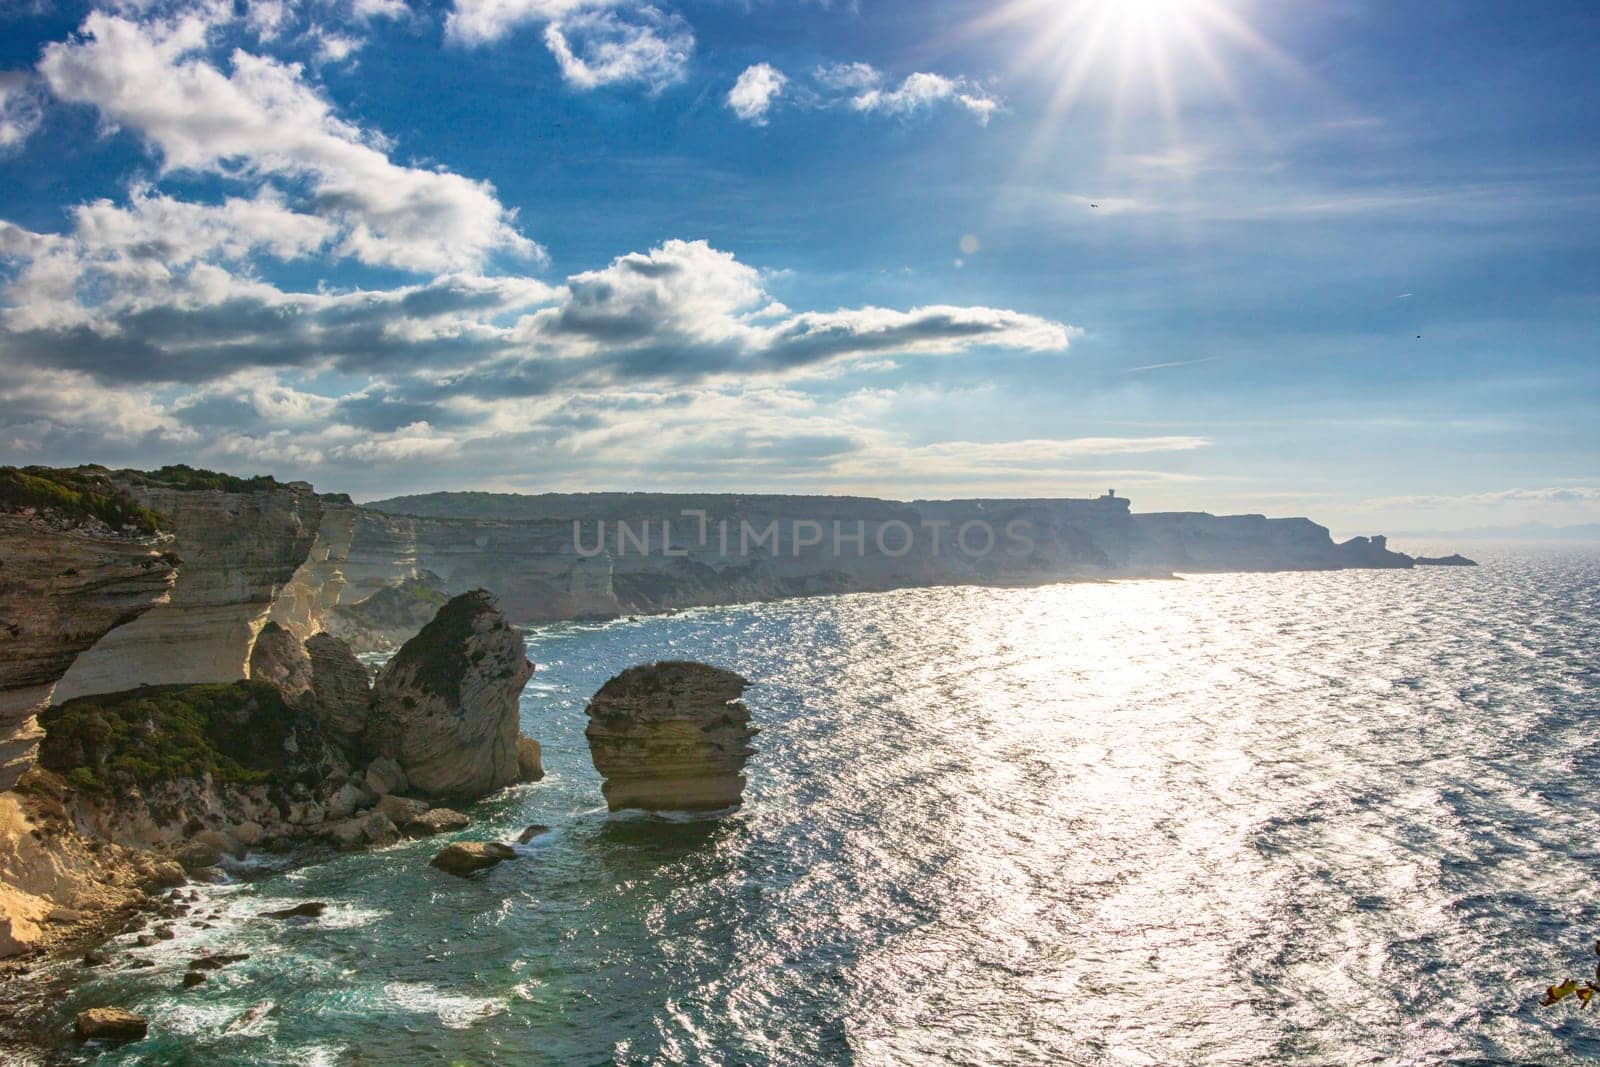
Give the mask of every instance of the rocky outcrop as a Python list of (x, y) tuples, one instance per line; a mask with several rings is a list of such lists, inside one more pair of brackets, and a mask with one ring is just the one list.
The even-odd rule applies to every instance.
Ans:
[(327, 633), (319, 633), (307, 640), (304, 647), (309, 659), (311, 674), (312, 706), (327, 735), (347, 752), (354, 751), (367, 724), (370, 699), (370, 682), (366, 669), (343, 641)]
[(311, 705), (313, 688), (313, 663), (303, 644), (288, 630), (274, 622), (268, 622), (257, 637), (249, 663), (248, 675), (251, 680), (266, 682), (276, 687), (290, 704), (298, 707)]
[(671, 661), (629, 668), (607, 682), (588, 703), (586, 735), (596, 769), (605, 779), (603, 791), (611, 811), (627, 809), (690, 811), (722, 809), (740, 804), (745, 781), (743, 772), (755, 733), (748, 710), (740, 700), (748, 681), (733, 672), (700, 663)]
[(519, 780), (528, 783), (539, 781), (545, 776), (542, 764), (542, 749), (540, 743), (533, 739), (519, 736), (517, 743), (517, 754), (519, 769)]
[(1478, 566), (1477, 562), (1460, 554), (1454, 554), (1444, 557), (1415, 557), (1414, 562), (1416, 566), (1456, 567), (1471, 567)]
[(84, 698), (53, 706), (39, 717), (46, 734), (40, 748), (40, 767), (57, 775), (71, 791), (67, 799), (75, 824), (98, 837), (132, 847), (177, 849), (195, 842), (207, 831), (226, 832), (220, 851), (230, 850), (237, 842), (236, 826), (259, 823), (268, 842), (308, 835), (325, 820), (350, 772), (344, 756), (323, 734), (311, 710), (290, 705), (276, 688), (259, 680), (219, 685), (150, 688)]
[[(33, 499), (20, 493), (0, 499), (0, 790), (10, 789), (32, 762), (40, 734), (34, 716), (50, 702), (59, 682), (79, 657), (109, 633), (168, 601), (179, 564), (169, 535), (155, 532), (146, 524), (129, 523), (114, 527), (98, 516), (53, 506), (54, 496)], [(41, 482), (40, 494), (55, 489), (83, 496), (85, 484), (100, 487), (107, 499), (115, 490), (107, 481), (66, 472), (25, 473), (1, 468), (0, 472), (26, 485)]]
[(148, 474), (124, 471), (109, 476), (149, 510), (164, 517), (175, 537), (174, 549), (184, 562), (168, 602), (106, 636), (76, 661), (57, 687), (57, 699), (128, 690), (139, 686), (234, 681), (245, 677), (251, 649), (275, 598), (306, 559), (320, 521), (322, 502), (306, 483), (281, 484), (268, 479), (236, 479), (178, 467)]
[(359, 602), (339, 606), (325, 615), (325, 629), (361, 652), (379, 652), (394, 649), (418, 633), (450, 598), (441, 580), (430, 572), (424, 572), (392, 586), (386, 586)]
[(371, 755), (392, 757), (401, 767), (413, 791), (435, 796), (482, 796), (519, 780), (518, 743), (518, 699), (534, 668), (526, 658), (522, 634), (508, 624), (491, 595), (480, 589), (454, 598), (388, 662), (376, 680), (363, 746)]

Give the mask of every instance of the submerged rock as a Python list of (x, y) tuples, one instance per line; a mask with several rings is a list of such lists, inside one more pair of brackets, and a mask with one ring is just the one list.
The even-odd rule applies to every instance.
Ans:
[(669, 661), (629, 668), (606, 683), (589, 702), (586, 733), (595, 767), (606, 779), (602, 789), (611, 811), (633, 808), (648, 810), (713, 810), (739, 805), (745, 781), (742, 771), (753, 750), (749, 742), (755, 733), (748, 710), (739, 699), (748, 682), (733, 672), (700, 663)]
[(518, 741), (519, 697), (534, 668), (526, 658), (522, 634), (507, 623), (489, 592), (478, 590), (451, 599), (422, 631), (404, 645), (378, 676), (363, 742), (370, 753), (393, 758), (401, 767), (413, 791), (434, 796), (480, 797), (519, 780)]
[(541, 824), (533, 824), (524, 829), (518, 837), (518, 842), (525, 845), (537, 837), (549, 832), (551, 827)]
[(77, 1014), (75, 1021), (75, 1033), (80, 1040), (127, 1041), (142, 1039), (147, 1035), (148, 1025), (145, 1019), (121, 1009), (108, 1007), (89, 1009)]
[(458, 842), (448, 846), (430, 861), (430, 865), (449, 874), (464, 877), (481, 870), (489, 869), (508, 859), (513, 858), (516, 853), (510, 846), (496, 842)]
[(289, 908), (262, 912), (262, 917), (281, 920), (296, 918), (316, 918), (324, 914), (328, 906), (325, 902), (313, 901), (299, 904)]

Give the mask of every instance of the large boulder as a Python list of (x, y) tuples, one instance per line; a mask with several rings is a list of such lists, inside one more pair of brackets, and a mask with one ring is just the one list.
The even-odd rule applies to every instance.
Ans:
[(534, 669), (525, 654), (522, 634), (507, 622), (490, 593), (477, 590), (450, 599), (427, 626), (401, 648), (377, 678), (363, 744), (370, 754), (394, 758), (404, 772), (412, 792), (435, 796), (480, 797), (519, 780), (518, 727), (520, 694)]
[(295, 706), (306, 706), (310, 701), (313, 688), (313, 672), (311, 659), (302, 644), (287, 630), (273, 622), (268, 622), (257, 637), (249, 662), (249, 677), (253, 680), (269, 682), (278, 688), (288, 703)]
[(697, 811), (722, 809), (740, 804), (745, 780), (742, 770), (754, 750), (749, 743), (755, 732), (747, 709), (739, 699), (749, 682), (731, 671), (695, 662), (669, 661), (629, 668), (606, 683), (592, 698), (586, 710), (589, 720), (586, 734), (596, 769), (605, 777), (603, 791), (611, 811), (627, 809)]
[(318, 720), (331, 738), (348, 752), (358, 741), (367, 723), (370, 688), (367, 672), (348, 645), (339, 639), (325, 633), (314, 635), (304, 643), (311, 668), (312, 705)]
[(148, 1025), (145, 1019), (118, 1008), (103, 1007), (89, 1009), (77, 1014), (75, 1021), (75, 1031), (78, 1038), (85, 1041), (93, 1040), (118, 1042), (142, 1039), (147, 1035)]

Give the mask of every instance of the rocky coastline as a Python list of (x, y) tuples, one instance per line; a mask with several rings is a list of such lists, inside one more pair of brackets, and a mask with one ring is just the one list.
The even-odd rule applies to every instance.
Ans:
[[(1369, 537), (1338, 544), (1309, 520), (1132, 514), (1126, 501), (951, 501), (908, 504), (847, 498), (590, 496), (503, 500), (480, 516), (392, 513), (298, 484), (176, 467), (147, 472), (0, 468), (0, 955), (0, 981), (14, 1009), (4, 1040), (27, 1041), (27, 969), (89, 950), (130, 925), (188, 914), (187, 886), (225, 877), (218, 868), (252, 852), (369, 848), (470, 827), (473, 802), (543, 776), (539, 743), (519, 733), (519, 695), (534, 672), (517, 625), (816, 594), (943, 584), (1012, 584), (1164, 576), (1180, 570), (1402, 568), (1418, 562)], [(740, 675), (702, 664), (675, 661), (635, 666), (612, 679), (589, 701), (587, 737), (609, 810), (720, 811), (740, 804), (754, 735)], [(908, 552), (739, 558), (706, 544), (661, 556), (581, 550), (573, 532), (584, 522), (639, 521), (679, 505), (712, 523), (756, 521), (793, 536), (811, 516), (862, 523), (868, 540), (890, 525), (1028, 522), (1040, 534), (1033, 554), (1020, 562), (945, 555), (914, 535)], [(441, 873), (469, 878), (516, 855), (506, 842), (452, 841), (432, 862)], [(131, 1034), (136, 1024), (113, 1014), (79, 1021), (95, 1034)], [(197, 984), (227, 960), (197, 961), (185, 984)], [(458, 500), (383, 504), (449, 512)], [(373, 670), (357, 654), (389, 655)]]

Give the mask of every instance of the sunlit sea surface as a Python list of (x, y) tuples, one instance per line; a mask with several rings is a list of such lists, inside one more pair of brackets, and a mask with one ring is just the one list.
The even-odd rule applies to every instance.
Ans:
[[(1600, 1012), (1535, 1006), (1552, 980), (1592, 976), (1600, 927), (1600, 554), (1572, 549), (1487, 555), (1480, 569), (1214, 576), (1017, 590), (939, 589), (825, 598), (530, 631), (527, 644), (539, 669), (523, 700), (524, 731), (543, 741), (548, 778), (483, 805), (468, 838), (511, 837), (532, 822), (554, 829), (486, 876), (463, 882), (427, 868), (439, 838), (279, 871), (240, 872), (238, 884), (204, 891), (218, 925), (134, 954), (159, 960), (157, 969), (77, 975), (56, 1020), (64, 1034), (76, 1009), (109, 1002), (148, 1014), (153, 1035), (102, 1062), (160, 1064), (922, 1063), (1051, 1064), (1586, 1062), (1600, 1056)], [(583, 738), (585, 698), (623, 666), (668, 657), (701, 659), (743, 672), (760, 735), (743, 810), (718, 819), (608, 816)], [(177, 989), (185, 960), (208, 950), (252, 953), (193, 991)], [(333, 904), (322, 920), (283, 924), (252, 915), (309, 898)]]

